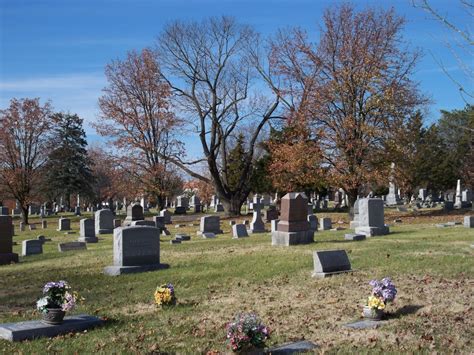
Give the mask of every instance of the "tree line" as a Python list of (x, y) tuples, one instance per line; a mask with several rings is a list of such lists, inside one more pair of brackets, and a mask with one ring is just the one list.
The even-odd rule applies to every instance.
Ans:
[[(193, 186), (215, 191), (228, 214), (236, 215), (251, 192), (283, 192), (299, 190), (325, 192), (330, 187), (344, 188), (352, 205), (360, 193), (387, 185), (391, 162), (396, 164), (396, 180), (406, 194), (412, 194), (419, 187), (441, 190), (453, 187), (457, 178), (472, 186), (473, 147), (472, 132), (474, 127), (472, 106), (450, 112), (443, 112), (439, 122), (427, 126), (422, 118), (429, 101), (412, 77), (421, 53), (408, 47), (402, 35), (404, 19), (391, 10), (368, 9), (357, 11), (350, 3), (325, 10), (317, 42), (310, 38), (313, 34), (299, 28), (285, 29), (265, 38), (249, 26), (225, 16), (198, 21), (176, 21), (166, 25), (150, 48), (128, 52), (125, 58), (112, 61), (105, 68), (107, 83), (99, 100), (100, 114), (94, 125), (98, 133), (108, 139), (110, 150), (92, 149), (86, 155), (84, 135), (78, 134), (75, 145), (66, 145), (54, 154), (47, 132), (54, 120), (49, 119), (49, 103), (41, 107), (37, 100), (34, 112), (22, 106), (25, 115), (38, 115), (42, 124), (23, 128), (33, 130), (24, 147), (35, 147), (34, 152), (18, 151), (6, 153), (10, 138), (16, 134), (5, 120), (23, 102), (13, 100), (9, 109), (2, 111), (1, 160), (4, 180), (10, 192), (13, 182), (21, 184), (27, 196), (36, 185), (35, 174), (58, 178), (45, 186), (66, 195), (76, 192), (77, 188), (63, 189), (66, 185), (76, 186), (78, 180), (95, 182), (80, 192), (102, 199), (148, 195), (160, 206), (183, 186), (183, 173), (191, 177)], [(201, 158), (192, 160), (187, 157), (182, 137), (184, 132), (197, 138), (202, 148)], [(53, 170), (69, 156), (75, 163), (65, 169)], [(55, 132), (72, 129), (77, 122), (64, 123)], [(20, 157), (18, 167), (8, 163), (16, 153)], [(16, 193), (16, 200), (30, 201)], [(49, 152), (46, 159), (40, 152)], [(87, 168), (77, 170), (79, 164)]]

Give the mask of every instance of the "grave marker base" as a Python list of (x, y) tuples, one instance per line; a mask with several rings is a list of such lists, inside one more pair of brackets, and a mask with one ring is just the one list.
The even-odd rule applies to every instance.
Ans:
[(117, 276), (123, 274), (137, 273), (144, 272), (152, 271), (169, 268), (169, 264), (150, 264), (152, 265), (130, 266), (109, 266), (104, 268), (104, 274), (111, 276)]
[(6, 323), (0, 324), (0, 338), (1, 338), (11, 341), (17, 341), (28, 340), (43, 337), (53, 337), (57, 335), (72, 332), (85, 330), (102, 324), (104, 322), (97, 317), (81, 314), (82, 315), (70, 316), (65, 317), (63, 323), (59, 325), (51, 325), (43, 323), (41, 320), (27, 321), (12, 323)]
[(312, 352), (311, 350), (318, 348), (318, 346), (310, 341), (299, 341), (297, 342), (291, 343), (269, 349), (264, 352), (267, 354), (276, 354), (280, 355), (285, 354), (299, 354), (307, 352)]
[(339, 274), (344, 273), (351, 273), (355, 271), (355, 270), (350, 269), (352, 270), (337, 271), (335, 272), (314, 272), (312, 273), (312, 277), (319, 278), (324, 278)]
[(365, 329), (369, 328), (374, 329), (382, 325), (387, 322), (381, 320), (377, 321), (368, 319), (363, 319), (365, 320), (360, 320), (350, 323), (345, 324), (344, 326), (349, 328), (356, 329)]

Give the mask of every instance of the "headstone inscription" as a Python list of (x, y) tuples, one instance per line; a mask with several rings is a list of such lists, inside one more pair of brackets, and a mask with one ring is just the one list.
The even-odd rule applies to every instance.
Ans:
[(313, 277), (323, 278), (329, 276), (340, 273), (348, 272), (352, 271), (350, 262), (348, 258), (347, 254), (345, 250), (329, 250), (325, 251), (314, 251), (313, 254), (314, 268)]

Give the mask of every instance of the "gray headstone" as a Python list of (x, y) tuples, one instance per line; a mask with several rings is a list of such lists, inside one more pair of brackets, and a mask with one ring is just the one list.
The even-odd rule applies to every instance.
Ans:
[(9, 215), (9, 208), (5, 206), (0, 206), (0, 215)]
[(351, 272), (351, 265), (345, 250), (330, 250), (326, 251), (313, 251), (314, 270), (313, 277), (317, 277), (322, 278), (335, 274), (347, 272)]
[(156, 229), (156, 225), (154, 221), (144, 220), (140, 220), (138, 221), (134, 221), (130, 224), (133, 226), (146, 226), (155, 227)]
[[(98, 239), (95, 234), (95, 229), (94, 220), (85, 218), (87, 219), (81, 219), (80, 222), (80, 236), (78, 240), (80, 242), (84, 242), (93, 243), (98, 242)], [(96, 215), (96, 226), (97, 224), (97, 213)]]
[(51, 239), (49, 238), (44, 237), (46, 236), (40, 235), (38, 237), (37, 235), (37, 240), (41, 242), (43, 244), (48, 241), (51, 241)]
[(139, 203), (132, 203), (134, 204), (130, 204), (127, 208), (127, 216), (124, 222), (125, 225), (130, 225), (132, 221), (142, 220), (144, 219), (143, 208)]
[(365, 240), (366, 238), (366, 236), (362, 234), (345, 234), (345, 240), (358, 241)]
[(60, 218), (58, 221), (58, 231), (67, 231), (71, 229), (70, 226), (70, 219), (66, 218)]
[(182, 215), (187, 213), (187, 208), (183, 206), (176, 206), (175, 209), (174, 214), (178, 215)]
[(40, 320), (18, 322), (16, 323), (6, 323), (0, 324), (0, 338), (10, 341), (15, 341), (32, 340), (41, 337), (53, 337), (61, 334), (65, 334), (73, 332), (83, 331), (102, 324), (104, 322), (97, 317), (81, 314), (82, 315), (66, 316), (62, 324), (56, 325), (45, 324)]
[(18, 262), (18, 254), (14, 253), (12, 247), (13, 237), (13, 233), (12, 216), (2, 215), (0, 217), (0, 265), (10, 264), (12, 262)]
[(368, 319), (364, 319), (366, 320), (361, 320), (350, 323), (345, 324), (344, 326), (349, 328), (356, 329), (373, 329), (378, 327), (384, 324), (387, 321), (379, 321)]
[(310, 229), (315, 232), (318, 230), (318, 221), (316, 215), (311, 214), (307, 216), (307, 221), (308, 219)]
[(46, 220), (42, 220), (41, 224), (42, 222), (42, 229), (47, 229), (47, 221)]
[(36, 230), (36, 224), (32, 223), (33, 224), (29, 224), (29, 229), (30, 231), (35, 230)]
[(170, 244), (181, 244), (181, 240), (177, 239), (172, 239), (171, 241), (170, 239)]
[(272, 222), (271, 221), (279, 218), (279, 214), (275, 206), (268, 206), (270, 207), (266, 210), (264, 212), (265, 221), (268, 223)]
[(218, 216), (202, 216), (200, 220), (200, 229), (197, 233), (197, 235), (200, 235), (204, 233), (209, 233), (220, 234), (224, 232), (220, 229), (220, 217)]
[(246, 227), (244, 224), (236, 224), (232, 226), (232, 230), (233, 238), (235, 239), (244, 237), (248, 237), (248, 235)]
[(474, 228), (474, 216), (465, 216), (464, 219), (464, 227), (469, 228)]
[(133, 273), (161, 269), (169, 266), (160, 263), (160, 238), (158, 228), (149, 226), (131, 226), (129, 227), (122, 227), (114, 229), (113, 252), (114, 256), (113, 261), (113, 265), (105, 268), (104, 273), (111, 276), (114, 276), (126, 273)]
[(114, 229), (120, 227), (121, 227), (122, 223), (121, 219), (114, 219), (113, 222)]
[(26, 256), (30, 255), (41, 254), (43, 253), (43, 242), (40, 240), (36, 239), (32, 239), (30, 240), (24, 240), (22, 243), (22, 256)]
[(87, 247), (85, 242), (81, 242), (77, 241), (78, 242), (70, 242), (60, 243), (58, 244), (58, 248), (59, 252), (75, 251), (86, 250), (87, 250)]
[(207, 239), (211, 239), (216, 238), (216, 237), (215, 233), (209, 232), (204, 232), (203, 234), (202, 232), (202, 237)]
[(275, 355), (281, 355), (300, 354), (309, 352), (313, 352), (319, 346), (309, 341), (300, 341), (291, 343), (276, 347), (268, 349), (265, 353)]
[(255, 195), (253, 199), (253, 216), (252, 220), (250, 224), (249, 233), (264, 233), (265, 231), (265, 225), (262, 219), (262, 205), (260, 201), (261, 199), (259, 195)]
[(330, 230), (332, 227), (332, 223), (331, 218), (326, 217), (322, 217), (321, 219), (320, 217), (320, 226), (321, 230)]
[(358, 227), (355, 228), (355, 234), (363, 234), (368, 237), (380, 235), (385, 235), (389, 233), (389, 228), (384, 225), (384, 204), (383, 200), (374, 198), (364, 198), (359, 200), (359, 222)]
[(274, 220), (273, 220), (269, 223), (271, 223), (271, 231), (272, 233), (276, 231), (277, 231), (279, 220), (280, 219), (276, 219)]
[(113, 233), (114, 226), (113, 224), (114, 216), (113, 212), (109, 209), (102, 209), (100, 210), (95, 212), (95, 232), (98, 234), (106, 234)]
[(167, 224), (171, 224), (171, 213), (166, 209), (164, 209), (160, 211), (160, 216), (163, 217), (164, 217), (164, 223)]

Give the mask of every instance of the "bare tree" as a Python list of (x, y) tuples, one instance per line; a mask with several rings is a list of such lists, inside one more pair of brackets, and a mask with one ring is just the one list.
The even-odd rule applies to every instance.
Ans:
[(176, 137), (175, 133), (181, 123), (168, 106), (171, 94), (169, 85), (160, 78), (160, 69), (155, 52), (145, 48), (141, 53), (130, 52), (125, 60), (114, 61), (107, 66), (105, 72), (109, 85), (103, 90), (104, 94), (99, 100), (99, 104), (102, 114), (100, 121), (94, 125), (99, 134), (112, 138), (119, 159), (115, 159), (128, 174), (133, 177), (140, 187), (141, 193), (155, 196), (160, 207), (164, 207), (166, 197), (173, 191), (176, 184), (180, 179), (176, 173), (174, 165), (170, 163), (169, 158), (182, 154), (181, 143)]
[(28, 224), (28, 208), (38, 190), (38, 183), (41, 177), (43, 167), (48, 155), (48, 140), (51, 127), (51, 106), (49, 102), (41, 106), (38, 98), (32, 99), (14, 99), (10, 100), (10, 106), (6, 109), (0, 111), (0, 177), (2, 181), (2, 186), (7, 194), (18, 201), (22, 212), (22, 219), (24, 223)]
[[(251, 189), (249, 184), (252, 172), (256, 142), (262, 130), (271, 118), (278, 105), (278, 98), (270, 102), (260, 95), (252, 95), (252, 87), (256, 73), (250, 55), (252, 46), (256, 45), (258, 37), (248, 26), (238, 24), (234, 19), (226, 17), (208, 19), (202, 22), (175, 22), (167, 26), (159, 37), (157, 48), (162, 66), (163, 76), (173, 90), (182, 111), (188, 118), (190, 124), (194, 126), (194, 132), (198, 134), (211, 177), (211, 181), (226, 211), (232, 215), (238, 215), (242, 204), (247, 197)], [(229, 153), (235, 143), (237, 132), (242, 126), (251, 127), (246, 133), (246, 147), (244, 163), (234, 184), (229, 184), (230, 172), (228, 158)], [(192, 164), (176, 157), (172, 161), (193, 177), (206, 181), (210, 180), (192, 169)]]
[[(453, 56), (456, 60), (465, 77), (469, 82), (470, 88), (463, 81), (456, 78), (452, 75), (440, 59), (433, 57), (445, 74), (458, 88), (465, 102), (468, 103), (468, 99), (474, 99), (474, 93), (472, 90), (472, 84), (474, 81), (474, 70), (472, 66), (472, 62), (474, 41), (468, 28), (463, 28), (462, 25), (449, 18), (431, 5), (429, 0), (411, 0), (414, 7), (420, 8), (429, 14), (451, 32), (455, 34), (455, 40), (445, 43), (446, 47), (450, 50)], [(467, 0), (458, 0), (457, 5), (454, 1), (446, 2), (450, 7), (457, 6), (464, 11), (467, 16), (471, 18), (471, 26), (474, 19), (474, 2)], [(462, 59), (463, 56), (470, 58), (468, 62)]]

